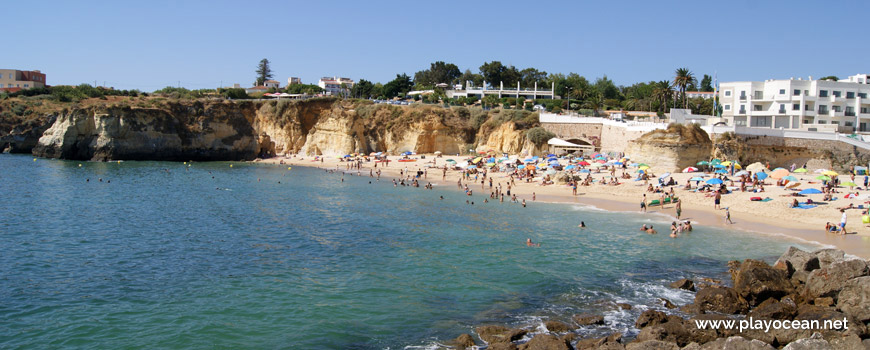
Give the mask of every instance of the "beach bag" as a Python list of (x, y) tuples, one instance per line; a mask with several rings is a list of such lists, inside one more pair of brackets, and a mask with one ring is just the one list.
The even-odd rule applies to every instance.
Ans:
[(751, 197), (750, 200), (753, 201), (760, 201), (763, 199), (760, 197)]
[(870, 224), (870, 215), (866, 215), (862, 216), (862, 223), (866, 224)]

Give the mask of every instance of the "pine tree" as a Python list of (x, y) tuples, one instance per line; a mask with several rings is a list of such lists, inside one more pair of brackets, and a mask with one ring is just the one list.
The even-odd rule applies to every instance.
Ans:
[(266, 80), (273, 78), (273, 74), (269, 65), (270, 63), (268, 59), (264, 58), (259, 62), (258, 67), (256, 71), (257, 76), (256, 81), (256, 86), (262, 86)]

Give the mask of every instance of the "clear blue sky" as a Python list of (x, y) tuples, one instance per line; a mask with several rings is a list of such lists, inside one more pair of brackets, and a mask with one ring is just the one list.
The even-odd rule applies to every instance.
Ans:
[(552, 73), (577, 72), (591, 80), (605, 74), (621, 86), (640, 81), (671, 79), (677, 67), (687, 67), (699, 77), (717, 71), (720, 81), (835, 75), (841, 77), (870, 72), (864, 15), (870, 11), (869, 1), (838, 1), (834, 2), (733, 0), (721, 1), (427, 1), (9, 1), (4, 4), (3, 68), (43, 70), (52, 85), (104, 82), (117, 88), (150, 91), (180, 82), (186, 88), (207, 88), (238, 83), (248, 87), (255, 78), (254, 69), (261, 58), (269, 58), (276, 79), (284, 85), (289, 76), (300, 76), (305, 83), (315, 83), (319, 77), (335, 75), (386, 83), (398, 73), (412, 73), (427, 68), (432, 61), (443, 60), (477, 72), (482, 62), (496, 60), (521, 68), (532, 67)]

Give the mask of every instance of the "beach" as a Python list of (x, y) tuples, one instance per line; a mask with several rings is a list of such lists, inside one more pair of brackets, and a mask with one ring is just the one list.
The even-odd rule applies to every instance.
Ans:
[[(764, 193), (741, 192), (737, 190), (722, 197), (721, 209), (714, 209), (713, 197), (683, 189), (684, 184), (698, 173), (673, 173), (672, 176), (678, 185), (673, 186), (676, 195), (682, 203), (681, 220), (689, 220), (695, 225), (715, 226), (770, 235), (780, 235), (799, 241), (833, 247), (862, 258), (870, 258), (870, 228), (861, 223), (862, 210), (856, 209), (860, 205), (865, 205), (864, 200), (843, 198), (849, 188), (838, 188), (837, 201), (822, 202), (822, 194), (809, 195), (797, 199), (805, 201), (809, 198), (820, 205), (810, 209), (798, 209), (789, 207), (794, 197), (786, 197), (795, 192), (775, 185), (775, 180), (767, 178)], [(666, 215), (675, 218), (676, 209), (674, 204), (649, 207), (645, 214), (639, 212), (643, 195), (647, 193), (647, 202), (660, 198), (660, 193), (649, 193), (643, 181), (634, 181), (634, 167), (626, 170), (633, 179), (619, 179), (621, 185), (600, 185), (597, 181), (589, 186), (579, 186), (575, 197), (567, 184), (542, 185), (541, 177), (536, 177), (533, 182), (516, 181), (511, 190), (511, 194), (516, 194), (518, 201), (525, 200), (528, 206), (536, 202), (570, 203), (594, 206), (601, 209), (635, 215)], [(254, 162), (273, 163), (334, 169), (368, 177), (370, 171), (380, 170), (382, 177), (400, 178), (408, 176), (407, 171), (415, 174), (418, 170), (427, 172), (425, 178), (421, 177), (421, 187), (428, 183), (438, 186), (456, 186), (462, 171), (449, 169), (443, 179), (441, 167), (446, 166), (446, 159), (465, 160), (468, 156), (437, 156), (433, 154), (411, 156), (414, 162), (398, 162), (399, 156), (389, 156), (389, 164), (363, 161), (360, 169), (348, 169), (349, 163), (335, 156), (322, 157), (315, 162), (315, 156), (291, 155), (258, 160)], [(825, 232), (825, 223), (838, 224), (841, 216), (839, 208), (853, 204), (855, 208), (846, 210), (848, 222), (845, 235)], [(479, 180), (473, 184), (463, 181), (473, 192), (473, 199), (482, 202), (490, 193), (488, 181), (483, 187)], [(810, 172), (797, 177), (804, 185), (799, 188), (820, 188), (819, 180), (810, 180), (817, 175)], [(500, 183), (505, 188), (510, 178), (507, 172), (491, 172), (494, 188)], [(603, 171), (597, 173), (593, 170), (591, 175), (596, 181), (611, 173)], [(733, 224), (725, 223), (725, 207), (730, 210)], [(772, 198), (768, 202), (750, 201), (751, 197)], [(623, 169), (617, 169), (616, 176), (621, 175)], [(661, 227), (658, 232), (663, 232), (667, 228)]]

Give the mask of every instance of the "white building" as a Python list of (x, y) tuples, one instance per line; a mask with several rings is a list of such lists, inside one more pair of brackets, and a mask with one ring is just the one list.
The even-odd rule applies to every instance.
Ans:
[(298, 77), (289, 77), (288, 80), (288, 85), (301, 84), (302, 84), (301, 79)]
[(466, 82), (466, 87), (463, 91), (460, 84), (455, 85), (453, 90), (448, 90), (446, 94), (448, 98), (463, 97), (476, 97), (481, 99), (488, 95), (495, 95), (500, 98), (505, 97), (514, 97), (516, 98), (523, 97), (527, 99), (551, 99), (555, 98), (554, 93), (554, 83), (551, 83), (551, 89), (539, 89), (536, 82), (532, 88), (522, 88), (518, 82), (516, 88), (508, 87), (506, 88), (501, 81), (498, 87), (488, 87), (485, 80), (482, 87), (474, 87), (470, 82)]
[(280, 84), (278, 81), (274, 80), (267, 80), (262, 84), (267, 88), (280, 88)]
[(714, 92), (693, 91), (686, 91), (685, 93), (687, 98), (691, 99), (692, 98), (696, 98), (700, 97), (706, 99), (710, 99), (714, 97)]
[(867, 97), (870, 92), (870, 77), (866, 74), (859, 74), (840, 81), (806, 79), (770, 80), (759, 82), (729, 82), (720, 84), (719, 99), (723, 112), (723, 119), (730, 125), (769, 128), (816, 130), (830, 129), (833, 124), (842, 132), (850, 132), (854, 130), (861, 132), (870, 131), (870, 101)]
[(347, 93), (354, 86), (355, 82), (349, 78), (337, 77), (322, 77), (318, 82), (318, 86), (322, 88), (325, 94), (330, 95), (334, 95), (342, 93)]

